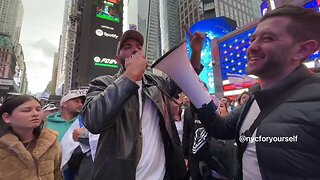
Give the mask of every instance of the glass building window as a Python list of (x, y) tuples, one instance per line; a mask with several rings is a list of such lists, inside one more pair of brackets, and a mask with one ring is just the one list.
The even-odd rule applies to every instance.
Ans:
[(229, 11), (229, 9), (227, 4), (224, 4), (224, 10), (227, 14)]
[(224, 7), (222, 2), (220, 0), (219, 5), (219, 9), (222, 10), (223, 8)]

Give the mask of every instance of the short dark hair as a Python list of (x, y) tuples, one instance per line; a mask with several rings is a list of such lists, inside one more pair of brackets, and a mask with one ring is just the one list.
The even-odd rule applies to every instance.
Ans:
[[(28, 95), (15, 95), (17, 96), (12, 96), (8, 98), (5, 100), (0, 108), (0, 121), (3, 121), (0, 123), (1, 125), (2, 126), (6, 125), (6, 124), (2, 118), (2, 114), (5, 113), (7, 113), (11, 115), (14, 110), (19, 106), (24, 103), (31, 100), (34, 100), (41, 104), (39, 100), (36, 98), (32, 96)], [(42, 123), (38, 127), (34, 129), (33, 133), (37, 138), (40, 134), (43, 126), (43, 120)], [(6, 127), (1, 127), (6, 133), (11, 131), (13, 133), (16, 135), (17, 135), (12, 129), (10, 126), (6, 126)], [(1, 136), (3, 135), (5, 134), (1, 134)], [(20, 140), (20, 137), (19, 138)]]
[(260, 19), (260, 23), (261, 22), (269, 18), (276, 17), (287, 17), (291, 20), (287, 28), (288, 33), (297, 41), (295, 42), (300, 42), (308, 40), (315, 40), (320, 43), (320, 34), (319, 36), (320, 28), (320, 13), (316, 11), (313, 9), (306, 9), (302, 7), (290, 5), (285, 5), (270, 11)]

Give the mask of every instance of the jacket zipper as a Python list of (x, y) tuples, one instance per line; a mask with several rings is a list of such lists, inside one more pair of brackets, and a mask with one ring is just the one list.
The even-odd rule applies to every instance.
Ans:
[(36, 158), (32, 155), (32, 157), (35, 163), (37, 175), (38, 179), (41, 180), (40, 173), (39, 164)]

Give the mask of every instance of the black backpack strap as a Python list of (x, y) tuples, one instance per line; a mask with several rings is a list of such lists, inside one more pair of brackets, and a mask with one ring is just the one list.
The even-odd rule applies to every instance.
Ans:
[[(241, 134), (244, 135), (246, 137), (252, 137), (253, 134), (256, 129), (262, 122), (265, 118), (267, 116), (272, 112), (281, 104), (288, 98), (293, 94), (301, 87), (314, 81), (318, 79), (318, 76), (311, 75), (299, 82), (289, 89), (288, 90), (287, 92), (278, 98), (275, 99), (272, 105), (273, 106), (268, 106), (263, 110), (261, 111), (257, 117), (248, 130)], [(247, 146), (248, 142), (248, 141), (242, 143), (241, 150), (244, 152)]]

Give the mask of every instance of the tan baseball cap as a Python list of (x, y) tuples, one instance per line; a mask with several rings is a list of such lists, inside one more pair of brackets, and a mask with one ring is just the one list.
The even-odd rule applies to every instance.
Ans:
[(121, 37), (119, 42), (117, 46), (117, 55), (118, 55), (124, 43), (129, 39), (133, 39), (137, 41), (142, 47), (144, 43), (144, 39), (142, 35), (142, 34), (137, 31), (133, 30), (128, 30), (126, 31), (125, 31)]

